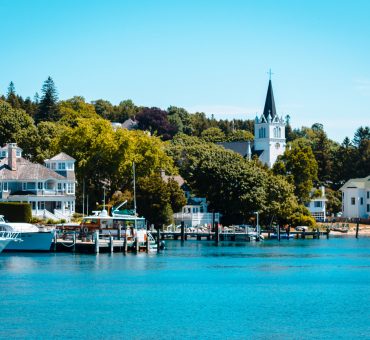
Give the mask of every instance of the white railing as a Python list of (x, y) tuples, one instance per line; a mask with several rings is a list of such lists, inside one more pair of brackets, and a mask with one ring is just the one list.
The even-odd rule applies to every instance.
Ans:
[[(203, 225), (208, 224), (212, 224), (213, 220), (213, 213), (175, 213), (173, 216), (175, 220), (176, 225), (177, 224), (183, 221), (185, 224), (190, 223), (192, 227), (193, 226)], [(218, 223), (220, 218), (219, 213), (215, 213), (215, 222)]]

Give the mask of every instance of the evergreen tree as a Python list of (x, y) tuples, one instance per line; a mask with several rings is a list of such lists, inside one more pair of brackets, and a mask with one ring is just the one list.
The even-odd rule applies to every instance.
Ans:
[(59, 119), (59, 115), (57, 102), (58, 100), (57, 91), (54, 82), (50, 76), (44, 83), (42, 89), (42, 96), (39, 104), (38, 111), (35, 117), (36, 122), (38, 123), (41, 121), (56, 121)]
[(7, 96), (6, 100), (12, 107), (17, 109), (20, 108), (20, 104), (18, 98), (17, 94), (16, 96), (15, 86), (13, 82), (11, 81), (8, 87)]

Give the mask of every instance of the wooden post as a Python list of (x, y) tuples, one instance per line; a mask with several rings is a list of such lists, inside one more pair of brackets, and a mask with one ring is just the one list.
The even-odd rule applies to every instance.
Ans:
[(135, 234), (134, 232), (135, 236), (135, 252), (138, 253), (140, 251), (139, 246), (138, 238), (137, 234), (137, 230), (135, 228)]
[(357, 219), (356, 232), (356, 238), (358, 238), (359, 230), (359, 219)]
[(99, 254), (99, 231), (97, 230), (94, 235), (95, 235), (95, 253), (98, 254)]
[(121, 227), (119, 224), (117, 231), (117, 239), (120, 240), (121, 238)]
[(123, 250), (124, 254), (128, 253), (127, 252), (128, 245), (127, 238), (127, 230), (126, 228), (124, 239)]
[(54, 230), (54, 252), (56, 252), (57, 248), (57, 230)]
[(114, 252), (114, 248), (113, 237), (112, 234), (109, 238), (110, 253), (113, 253)]
[(218, 222), (216, 225), (215, 220), (215, 213), (213, 209), (212, 218), (212, 228), (215, 232), (215, 240), (216, 244), (218, 244), (220, 239), (219, 234), (219, 227)]
[(185, 238), (185, 228), (184, 221), (182, 221), (181, 224), (181, 241), (184, 242)]
[(150, 249), (150, 240), (148, 234), (148, 233), (147, 231), (146, 238), (146, 253), (149, 253)]
[(74, 231), (73, 234), (73, 251), (75, 254), (76, 250), (76, 231)]
[(157, 229), (157, 241), (156, 239), (157, 245), (157, 253), (161, 252), (160, 251), (160, 230), (158, 226)]
[(280, 227), (278, 224), (277, 229), (277, 233), (278, 241), (280, 241)]
[(317, 230), (317, 239), (320, 239), (320, 231), (318, 227)]
[(326, 231), (326, 236), (328, 240), (329, 238), (329, 236), (330, 230), (327, 226)]
[(302, 239), (305, 239), (305, 229), (303, 229), (301, 236)]

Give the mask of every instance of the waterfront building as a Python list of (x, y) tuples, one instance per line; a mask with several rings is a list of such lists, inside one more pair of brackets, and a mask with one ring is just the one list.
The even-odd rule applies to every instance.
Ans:
[(33, 217), (49, 218), (55, 220), (64, 219), (69, 222), (75, 210), (75, 186), (76, 182), (74, 168), (75, 159), (64, 153), (60, 153), (52, 158), (45, 161), (45, 165), (33, 163), (22, 157), (23, 150), (14, 143), (9, 143), (0, 149), (0, 202), (22, 202), (31, 204)]
[(342, 193), (342, 217), (351, 218), (370, 218), (370, 175), (364, 178), (351, 179), (346, 182), (340, 189)]
[[(181, 211), (173, 214), (175, 225), (180, 225), (183, 221), (186, 227), (211, 226), (213, 222), (213, 212), (209, 212), (207, 203), (206, 198), (194, 197), (192, 195), (189, 187), (181, 176), (166, 176), (164, 170), (161, 170), (160, 173), (162, 179), (167, 183), (170, 178), (176, 181), (181, 189), (183, 190), (187, 201), (186, 205), (182, 207)], [(215, 223), (220, 223), (220, 214), (215, 212)]]
[(271, 78), (269, 81), (267, 93), (263, 113), (260, 117), (256, 116), (254, 123), (254, 142), (224, 142), (219, 144), (226, 148), (238, 153), (244, 157), (250, 159), (253, 155), (257, 155), (261, 161), (270, 168), (274, 165), (278, 157), (284, 153), (286, 147), (285, 128), (285, 122), (283, 117), (277, 114), (273, 92)]
[(315, 188), (311, 190), (311, 198), (310, 202), (306, 204), (306, 206), (310, 212), (312, 216), (313, 217), (314, 217), (316, 221), (324, 221), (326, 217), (326, 205), (327, 199), (325, 193), (325, 187), (321, 186), (319, 190)]

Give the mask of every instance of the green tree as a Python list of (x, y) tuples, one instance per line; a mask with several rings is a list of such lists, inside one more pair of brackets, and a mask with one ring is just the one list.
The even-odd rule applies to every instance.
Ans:
[(220, 128), (214, 127), (212, 127), (205, 130), (201, 133), (201, 138), (207, 142), (214, 142), (212, 143), (222, 142), (226, 140), (226, 136), (225, 135)]
[(254, 138), (253, 134), (251, 132), (243, 130), (234, 130), (229, 133), (226, 138), (228, 142), (241, 141), (252, 141)]
[(49, 76), (43, 85), (41, 92), (42, 92), (42, 96), (38, 107), (38, 111), (35, 117), (36, 122), (38, 123), (41, 121), (57, 121), (59, 118), (58, 106), (57, 104), (58, 100), (57, 91), (53, 79)]
[(286, 176), (289, 181), (295, 185), (295, 193), (300, 203), (305, 203), (309, 201), (310, 197), (310, 192), (313, 187), (314, 183), (317, 179), (318, 166), (310, 145), (308, 141), (303, 139), (297, 139), (290, 144), (283, 155), (279, 157), (277, 162), (274, 164), (273, 171), (276, 174), (280, 174)]
[(14, 83), (11, 81), (8, 87), (7, 96), (6, 100), (13, 108), (18, 109), (21, 107), (19, 100), (16, 94)]

